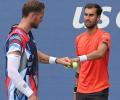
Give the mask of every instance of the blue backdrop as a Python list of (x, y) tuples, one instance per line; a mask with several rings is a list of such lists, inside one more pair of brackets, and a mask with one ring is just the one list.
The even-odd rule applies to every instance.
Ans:
[[(33, 34), (35, 38), (38, 49), (50, 55), (55, 56), (63, 57), (64, 56), (74, 57), (75, 55), (75, 45), (74, 47), (75, 42), (75, 38), (77, 35), (85, 30), (82, 25), (83, 19), (83, 15), (79, 15), (83, 13), (81, 9), (86, 3), (91, 2), (95, 2), (101, 5), (104, 9), (104, 10), (100, 24), (100, 27), (104, 27), (106, 31), (111, 32), (112, 42), (110, 59), (109, 68), (110, 80), (111, 84), (109, 100), (118, 100), (120, 92), (120, 78), (119, 80), (120, 72), (120, 65), (119, 61), (120, 53), (119, 54), (120, 48), (119, 44), (120, 42), (120, 13), (119, 0), (114, 1), (112, 0), (42, 0), (45, 4), (46, 6), (44, 19), (40, 26), (38, 30), (33, 30)], [(40, 77), (39, 86), (39, 94), (40, 100), (73, 100), (74, 74), (75, 70), (67, 69), (66, 69), (61, 65), (49, 65), (39, 64)], [(0, 100), (6, 100), (5, 87), (5, 63), (4, 46), (5, 40), (7, 35), (10, 30), (11, 25), (14, 24), (19, 23), (21, 16), (21, 10), (22, 6), (25, 1), (23, 0), (0, 0)]]

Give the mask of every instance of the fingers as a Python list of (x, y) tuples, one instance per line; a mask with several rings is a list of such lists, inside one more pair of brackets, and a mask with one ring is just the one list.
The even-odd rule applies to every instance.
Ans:
[(71, 61), (74, 62), (79, 62), (79, 57), (77, 58), (72, 58)]
[(73, 58), (65, 57), (63, 58), (59, 58), (57, 59), (57, 63), (60, 64), (64, 65), (66, 67), (73, 68), (73, 62), (78, 62), (79, 60), (79, 58)]
[(76, 69), (78, 66), (79, 58), (71, 58), (65, 57), (65, 60), (71, 64), (64, 67), (72, 68)]
[(72, 62), (71, 58), (65, 57), (63, 58), (65, 62), (64, 66), (67, 68), (72, 68)]
[(67, 57), (66, 57), (63, 59), (67, 62), (71, 63), (71, 59)]
[(67, 57), (64, 58), (65, 64), (66, 66), (70, 66), (71, 64), (71, 59)]
[(67, 66), (71, 64), (71, 60), (67, 57), (63, 57), (65, 58), (59, 58), (57, 59), (57, 63), (60, 64)]

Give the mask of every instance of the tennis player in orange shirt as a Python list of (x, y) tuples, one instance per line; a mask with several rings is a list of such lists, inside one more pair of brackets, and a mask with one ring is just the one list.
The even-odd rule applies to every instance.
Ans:
[(108, 71), (108, 65), (110, 49), (110, 35), (109, 33), (104, 31), (104, 30), (97, 27), (98, 22), (99, 22), (102, 11), (102, 8), (97, 4), (90, 3), (84, 6), (84, 22), (87, 30), (81, 34), (76, 37), (76, 48), (77, 58), (73, 58), (72, 61), (76, 61), (80, 63), (79, 69), (79, 73), (77, 77), (77, 86), (74, 92), (76, 95), (76, 100), (108, 100), (109, 88), (110, 87)]

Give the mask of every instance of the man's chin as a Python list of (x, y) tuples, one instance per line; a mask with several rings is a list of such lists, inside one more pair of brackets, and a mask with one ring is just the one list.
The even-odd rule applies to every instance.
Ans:
[(86, 28), (91, 29), (95, 27), (95, 25), (86, 25), (85, 24)]
[(39, 27), (37, 26), (33, 26), (34, 29), (37, 29)]

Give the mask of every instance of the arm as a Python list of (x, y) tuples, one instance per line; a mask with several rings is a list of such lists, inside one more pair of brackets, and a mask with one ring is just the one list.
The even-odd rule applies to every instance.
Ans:
[(9, 49), (6, 53), (7, 59), (7, 68), (8, 76), (11, 80), (16, 88), (20, 91), (21, 91), (21, 93), (25, 94), (29, 99), (30, 100), (37, 100), (37, 98), (34, 94), (32, 90), (28, 85), (23, 79), (23, 78), (18, 71), (20, 65), (21, 55), (22, 49), (21, 42), (21, 38), (17, 35), (12, 35), (15, 37), (10, 37), (9, 40)]
[(104, 56), (106, 52), (108, 47), (107, 43), (103, 43), (99, 45), (97, 50), (94, 51), (90, 53), (85, 55), (79, 56), (78, 57), (73, 59), (73, 60), (78, 62), (78, 61), (82, 62), (87, 60), (91, 60), (98, 59), (104, 57)]
[(94, 51), (88, 54), (79, 56), (73, 60), (78, 61), (80, 61), (81, 62), (89, 60), (99, 59), (103, 57), (104, 57), (104, 56), (106, 52), (110, 47), (110, 43), (111, 39), (110, 34), (105, 32), (100, 38), (99, 45), (97, 49), (97, 50)]
[[(18, 71), (20, 64), (20, 58), (21, 60), (20, 52), (18, 51), (13, 51), (15, 52), (11, 52), (7, 54), (7, 60), (8, 58), (7, 63), (7, 69), (9, 78), (12, 80), (16, 88), (24, 94), (31, 100), (33, 100), (33, 99), (30, 99), (32, 98), (36, 98), (36, 97), (33, 92), (31, 88), (30, 90), (30, 87), (28, 85), (23, 79)], [(35, 100), (36, 100), (38, 99), (34, 99)]]
[(87, 55), (87, 60), (91, 60), (98, 59), (104, 57), (104, 56), (106, 52), (108, 47), (106, 43), (101, 43), (103, 44), (100, 44), (97, 50), (92, 52), (88, 54)]
[[(39, 62), (41, 62), (46, 64), (63, 64), (63, 65), (70, 65), (70, 60), (68, 59), (68, 57), (64, 57), (64, 58), (56, 58), (56, 57), (49, 56), (41, 52), (41, 51), (37, 51), (37, 54), (38, 54), (38, 60), (39, 60)], [(68, 60), (66, 61), (66, 60)], [(68, 62), (67, 62), (68, 61)]]

